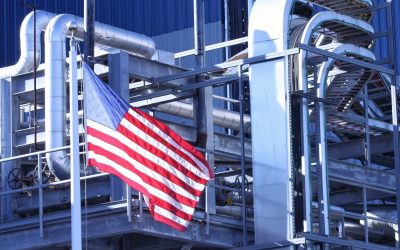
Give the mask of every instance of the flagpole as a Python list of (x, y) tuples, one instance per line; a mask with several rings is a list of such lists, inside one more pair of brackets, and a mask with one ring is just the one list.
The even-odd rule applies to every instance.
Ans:
[(82, 250), (81, 223), (81, 204), (80, 181), (79, 134), (78, 107), (78, 97), (77, 74), (77, 64), (76, 41), (73, 36), (76, 29), (76, 23), (70, 23), (69, 28), (72, 33), (72, 37), (70, 40), (70, 53), (69, 51), (70, 59), (69, 69), (70, 79), (70, 139), (71, 149), (70, 153), (71, 161), (71, 185), (70, 189), (71, 197), (71, 233), (72, 243), (71, 241), (72, 250)]

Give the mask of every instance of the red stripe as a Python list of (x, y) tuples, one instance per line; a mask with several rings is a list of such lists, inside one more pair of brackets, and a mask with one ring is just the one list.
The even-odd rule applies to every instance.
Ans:
[(149, 206), (154, 206), (155, 204), (160, 207), (161, 207), (175, 215), (185, 220), (190, 221), (192, 217), (192, 215), (188, 214), (172, 205), (164, 200), (148, 192), (148, 190), (143, 186), (135, 182), (123, 175), (112, 167), (106, 164), (101, 163), (97, 162), (95, 158), (89, 158), (88, 161), (88, 166), (95, 166), (100, 170), (117, 176), (130, 186), (136, 190), (149, 197), (149, 202), (150, 202)]
[(104, 156), (109, 159), (112, 159), (112, 161), (136, 174), (142, 181), (152, 186), (157, 189), (162, 191), (170, 196), (178, 202), (186, 205), (190, 207), (196, 207), (197, 202), (177, 193), (172, 190), (165, 184), (157, 180), (146, 174), (139, 171), (133, 164), (129, 162), (125, 159), (105, 149), (100, 146), (95, 145), (90, 142), (88, 144), (88, 149), (96, 153)]
[[(144, 124), (140, 121), (127, 112), (124, 117), (127, 120), (144, 132), (156, 140), (160, 143), (163, 144), (170, 149), (197, 168), (199, 171), (203, 172), (203, 170), (187, 155), (175, 147)], [(209, 175), (213, 177), (212, 171), (210, 171), (209, 165), (205, 160), (201, 153), (197, 151), (194, 147), (181, 138), (167, 126), (161, 127), (157, 126), (160, 124), (153, 124), (169, 136), (177, 143), (193, 155), (208, 168)], [(180, 138), (183, 143), (177, 142), (176, 136)], [(193, 151), (194, 149), (197, 153), (196, 155)], [(168, 131), (163, 129), (168, 128)], [(155, 119), (150, 116), (154, 121)], [(153, 122), (151, 119), (149, 122)]]
[[(153, 117), (142, 111), (140, 109), (131, 107), (132, 110), (137, 113), (144, 117), (147, 120), (156, 126), (162, 131), (171, 137), (177, 144), (182, 146), (182, 147), (193, 155), (207, 167), (211, 178), (213, 178), (213, 172), (209, 166), (208, 162), (205, 160), (204, 156), (189, 143), (183, 139), (176, 133), (174, 131), (164, 124), (160, 122)], [(129, 112), (125, 113), (129, 115)]]
[[(187, 190), (197, 196), (201, 195), (202, 191), (194, 189), (194, 188), (184, 181), (180, 179), (160, 166), (130, 148), (121, 142), (117, 139), (96, 129), (88, 126), (88, 134), (89, 134), (103, 141), (106, 141), (115, 146), (126, 152), (130, 156), (142, 164), (148, 167), (161, 175), (165, 178), (169, 180)], [(130, 138), (129, 139), (129, 135), (126, 135), (127, 138), (137, 144), (142, 148), (154, 154), (158, 157), (167, 161), (170, 157), (164, 154), (156, 154), (157, 150), (160, 151), (149, 144), (143, 146), (144, 141), (136, 137)], [(197, 178), (193, 181), (201, 180), (200, 184), (206, 184), (207, 180), (202, 179), (193, 174), (192, 175)], [(184, 173), (183, 173), (186, 177), (190, 178), (192, 176), (188, 176)], [(176, 172), (180, 170), (175, 168)]]
[[(119, 125), (117, 129), (117, 131), (118, 131), (129, 139), (148, 151), (167, 162), (168, 163), (173, 167), (182, 173), (186, 176), (198, 183), (203, 184), (203, 185), (207, 183), (207, 179), (202, 178), (198, 176), (191, 171), (186, 168), (167, 154), (145, 141), (122, 125)], [(159, 140), (159, 143), (163, 143), (164, 146), (168, 147), (170, 145), (164, 145), (165, 141), (161, 142)], [(156, 138), (153, 139), (157, 140)]]
[[(171, 137), (176, 143), (180, 145), (192, 154), (205, 165), (208, 169), (210, 174), (212, 174), (212, 172), (208, 164), (203, 155), (190, 144), (186, 141), (180, 137), (180, 136), (167, 126), (164, 124), (160, 122), (153, 117), (142, 111), (140, 109), (131, 107), (132, 110), (137, 113), (144, 117), (147, 120), (158, 127), (159, 129)], [(126, 113), (129, 114), (129, 112)]]

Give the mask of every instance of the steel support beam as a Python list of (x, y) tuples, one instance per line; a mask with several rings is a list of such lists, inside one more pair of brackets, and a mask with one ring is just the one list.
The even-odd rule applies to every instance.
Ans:
[[(113, 54), (108, 54), (109, 76), (109, 84), (112, 89), (126, 101), (129, 102), (129, 75), (128, 71), (129, 67), (129, 56), (127, 52), (121, 51), (119, 53)], [(113, 175), (110, 176), (111, 194), (111, 201), (121, 200), (126, 198), (126, 192), (125, 185), (121, 179)]]
[(330, 237), (313, 234), (304, 233), (303, 235), (304, 237), (307, 241), (318, 242), (326, 243), (339, 246), (343, 246), (353, 248), (358, 248), (368, 250), (395, 250), (395, 248), (371, 243), (367, 243), (359, 241), (353, 240), (342, 239), (335, 237)]
[[(352, 158), (363, 158), (365, 155), (365, 139), (363, 138), (332, 144), (328, 146), (328, 152), (329, 157), (342, 160)], [(392, 133), (371, 137), (370, 138), (370, 155), (390, 152), (393, 152), (393, 137)]]
[[(188, 71), (186, 70), (172, 65), (166, 64), (152, 60), (130, 55), (129, 58), (129, 75), (137, 79), (157, 83), (157, 81), (153, 81), (155, 78), (167, 75), (172, 75)], [(167, 85), (178, 86), (189, 84), (194, 82), (194, 78), (183, 78), (181, 79), (172, 80), (167, 82), (166, 81)]]
[(335, 160), (330, 159), (328, 163), (329, 173), (330, 180), (355, 186), (367, 188), (386, 192), (392, 195), (396, 193), (396, 179), (395, 175), (386, 171), (381, 171), (367, 167), (363, 166), (359, 166)]

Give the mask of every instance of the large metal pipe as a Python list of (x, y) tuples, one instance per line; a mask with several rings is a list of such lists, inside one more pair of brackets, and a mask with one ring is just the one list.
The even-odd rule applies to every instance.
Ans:
[[(34, 58), (34, 26), (35, 24), (34, 19), (34, 15), (33, 10), (25, 17), (21, 25), (20, 30), (20, 50), (21, 54), (18, 62), (14, 65), (2, 68), (0, 68), (0, 79), (4, 79), (22, 73), (32, 71), (34, 68), (35, 61)], [(41, 42), (40, 37), (41, 32), (45, 30), (48, 24), (52, 18), (56, 16), (56, 14), (40, 10), (36, 10), (36, 35), (38, 39), (36, 41), (36, 65), (39, 65), (41, 60)]]
[[(290, 180), (291, 164), (289, 160), (291, 141), (288, 137), (290, 129), (289, 108), (287, 100), (288, 85), (287, 76), (287, 62), (283, 57), (272, 61), (249, 65), (249, 74), (251, 90), (250, 100), (251, 104), (252, 150), (254, 210), (254, 216), (258, 219), (254, 221), (255, 239), (255, 244), (261, 244), (279, 239), (286, 240), (291, 239), (293, 234), (292, 227), (293, 223), (292, 202), (290, 198), (291, 184)], [(288, 49), (290, 20), (295, 0), (257, 0), (253, 6), (249, 22), (249, 57), (263, 55), (275, 52), (280, 52)], [(289, 249), (288, 246), (282, 249)]]
[[(236, 130), (240, 130), (240, 117), (239, 113), (232, 111), (220, 109), (213, 109), (213, 120), (214, 124), (222, 127)], [(193, 105), (181, 102), (169, 102), (171, 103), (162, 104), (157, 106), (156, 109), (159, 111), (187, 118), (193, 118)], [(251, 132), (250, 115), (244, 115), (244, 125), (246, 134)]]
[[(45, 59), (46, 63), (45, 84), (45, 99), (46, 107), (45, 111), (46, 143), (46, 150), (58, 147), (64, 146), (66, 141), (66, 90), (65, 86), (66, 74), (66, 37), (70, 35), (68, 24), (75, 22), (77, 25), (76, 33), (74, 33), (74, 38), (83, 39), (84, 35), (84, 28), (83, 18), (68, 14), (61, 14), (51, 20), (46, 30), (45, 37)], [(155, 50), (155, 44), (153, 40), (143, 35), (100, 23), (96, 23), (95, 28), (95, 42), (104, 45), (128, 51), (137, 55), (148, 58), (152, 56)], [(59, 179), (67, 179), (70, 175), (70, 160), (65, 151), (60, 151), (47, 154), (47, 163), (54, 173)]]

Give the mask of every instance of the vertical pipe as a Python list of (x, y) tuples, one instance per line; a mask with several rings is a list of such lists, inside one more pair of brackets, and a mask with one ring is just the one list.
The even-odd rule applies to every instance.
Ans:
[(344, 218), (342, 215), (341, 217), (338, 221), (338, 237), (341, 238), (345, 238), (345, 234), (344, 229), (345, 231), (344, 222)]
[[(204, 4), (204, 0), (193, 0), (194, 10), (193, 8), (194, 18), (194, 40), (196, 68), (200, 68), (204, 67)], [(197, 131), (196, 146), (201, 147), (206, 147), (207, 141), (207, 125), (206, 102), (205, 104), (206, 96), (206, 88), (201, 88), (197, 90), (197, 94), (194, 102), (195, 104), (195, 116)], [(200, 81), (200, 79), (197, 80)]]
[(40, 233), (40, 237), (44, 237), (43, 226), (43, 191), (42, 186), (43, 182), (42, 167), (42, 163), (41, 154), (39, 154), (37, 155), (38, 159), (37, 164), (38, 164), (37, 169), (38, 181), (39, 199), (39, 221)]
[[(325, 133), (320, 133), (320, 129), (322, 129), (325, 125), (325, 118), (323, 110), (325, 109), (324, 103), (317, 100), (314, 104), (315, 108), (316, 120), (315, 126), (316, 126), (315, 132), (316, 148), (316, 157), (318, 160), (317, 168), (318, 180), (318, 198), (319, 220), (319, 233), (325, 235), (329, 235), (329, 210), (328, 203), (329, 195), (328, 182), (329, 184), (327, 169), (327, 162), (325, 146)], [(322, 87), (318, 85), (325, 84), (318, 82), (318, 72), (317, 65), (313, 65), (314, 71), (314, 88)]]
[[(397, 16), (393, 7), (393, 0), (387, 0), (387, 9), (388, 29), (389, 53), (390, 67), (395, 70), (395, 75), (391, 79), (391, 94), (392, 116), (393, 136), (394, 154), (396, 179), (400, 180), (400, 163), (399, 140), (398, 122), (397, 107), (397, 93), (396, 86), (400, 80), (400, 76), (399, 67), (395, 64), (395, 60), (397, 57), (397, 52), (396, 47), (395, 38), (393, 34), (396, 21), (395, 23), (392, 18)], [(397, 225), (400, 225), (400, 181), (397, 181), (396, 184), (396, 197), (397, 219)], [(397, 239), (396, 245), (400, 244), (399, 243), (400, 237), (400, 230), (397, 230)]]
[[(203, 88), (197, 89), (193, 104), (194, 102), (194, 114), (197, 131), (195, 145), (199, 147), (205, 148), (208, 150), (214, 150), (213, 132), (213, 100), (212, 95), (213, 91), (212, 87), (207, 87)], [(201, 68), (205, 66), (205, 43), (204, 28), (205, 24), (204, 15), (204, 0), (193, 0), (194, 8), (194, 26), (195, 50), (196, 68)], [(215, 189), (209, 186), (207, 198), (209, 213), (216, 214), (215, 195)], [(214, 155), (209, 155), (208, 162), (212, 169), (214, 166)], [(197, 82), (205, 80), (199, 75), (196, 80)], [(211, 185), (215, 180), (210, 180)]]
[(369, 103), (368, 94), (368, 83), (367, 83), (364, 88), (364, 109), (365, 129), (365, 158), (366, 164), (365, 164), (368, 168), (370, 165), (371, 156), (370, 149), (370, 138), (369, 122), (369, 117), (368, 113), (369, 111), (368, 107)]
[[(229, 0), (224, 0), (224, 35), (225, 41), (229, 41), (229, 6), (228, 4)], [(226, 94), (227, 98), (232, 99), (232, 88), (231, 84), (226, 84)], [(227, 61), (229, 59), (230, 55), (230, 49), (227, 45), (227, 47), (225, 47), (225, 61)], [(227, 102), (227, 110), (232, 110), (232, 104), (231, 102)], [(228, 129), (228, 134), (230, 135), (234, 134), (233, 133), (232, 129)]]
[(94, 23), (95, 15), (95, 0), (84, 0), (84, 61), (87, 62), (90, 67), (93, 68), (93, 63), (89, 62), (87, 58), (93, 57), (94, 53), (94, 31), (95, 21)]
[(79, 138), (78, 106), (78, 97), (77, 74), (76, 42), (74, 38), (71, 38), (70, 43), (70, 63), (69, 67), (70, 81), (70, 115), (71, 153), (71, 185), (70, 189), (71, 197), (71, 222), (72, 250), (82, 250), (81, 219), (81, 208), (80, 183)]
[[(306, 219), (304, 227), (304, 231), (312, 233), (313, 231), (312, 208), (312, 182), (310, 158), (309, 133), (308, 115), (309, 110), (308, 105), (308, 99), (303, 96), (301, 104), (301, 114), (302, 120), (301, 118), (302, 135), (303, 155), (301, 159), (302, 171), (304, 178), (304, 192), (305, 214), (305, 219)], [(307, 94), (309, 89), (305, 86), (303, 86), (303, 94)], [(299, 68), (301, 72), (305, 70), (301, 64), (301, 60), (299, 58), (300, 64)], [(302, 53), (307, 53), (306, 51)], [(302, 74), (299, 75), (302, 77)]]
[[(230, 0), (224, 0), (224, 40), (225, 42), (229, 40), (229, 12), (228, 1)], [(229, 50), (231, 49), (228, 47), (229, 46), (225, 47), (225, 61), (227, 61), (229, 59), (230, 55)], [(228, 84), (227, 87), (229, 86)]]
[(37, 38), (36, 33), (36, 7), (34, 6), (31, 8), (33, 9), (34, 27), (34, 52), (33, 50), (34, 56), (34, 67), (33, 71), (34, 89), (34, 112), (33, 116), (34, 134), (34, 149), (37, 150), (37, 62), (36, 58), (37, 54), (36, 47), (37, 46), (36, 42)]
[(247, 8), (248, 20), (249, 20), (251, 12), (251, 11), (253, 4), (253, 0), (247, 0)]
[(204, 28), (204, 0), (193, 0), (194, 10), (194, 39), (195, 43), (194, 45), (195, 49), (195, 53), (196, 67), (200, 68), (205, 66), (204, 55), (205, 49)]
[(247, 239), (247, 213), (246, 200), (245, 179), (246, 179), (245, 174), (245, 162), (244, 133), (244, 124), (243, 120), (244, 110), (244, 88), (242, 80), (242, 67), (240, 64), (238, 67), (238, 79), (239, 91), (240, 113), (240, 142), (241, 148), (240, 146), (241, 154), (241, 192), (242, 200), (241, 198), (242, 211), (242, 215), (243, 237), (243, 246), (246, 246), (248, 242)]

